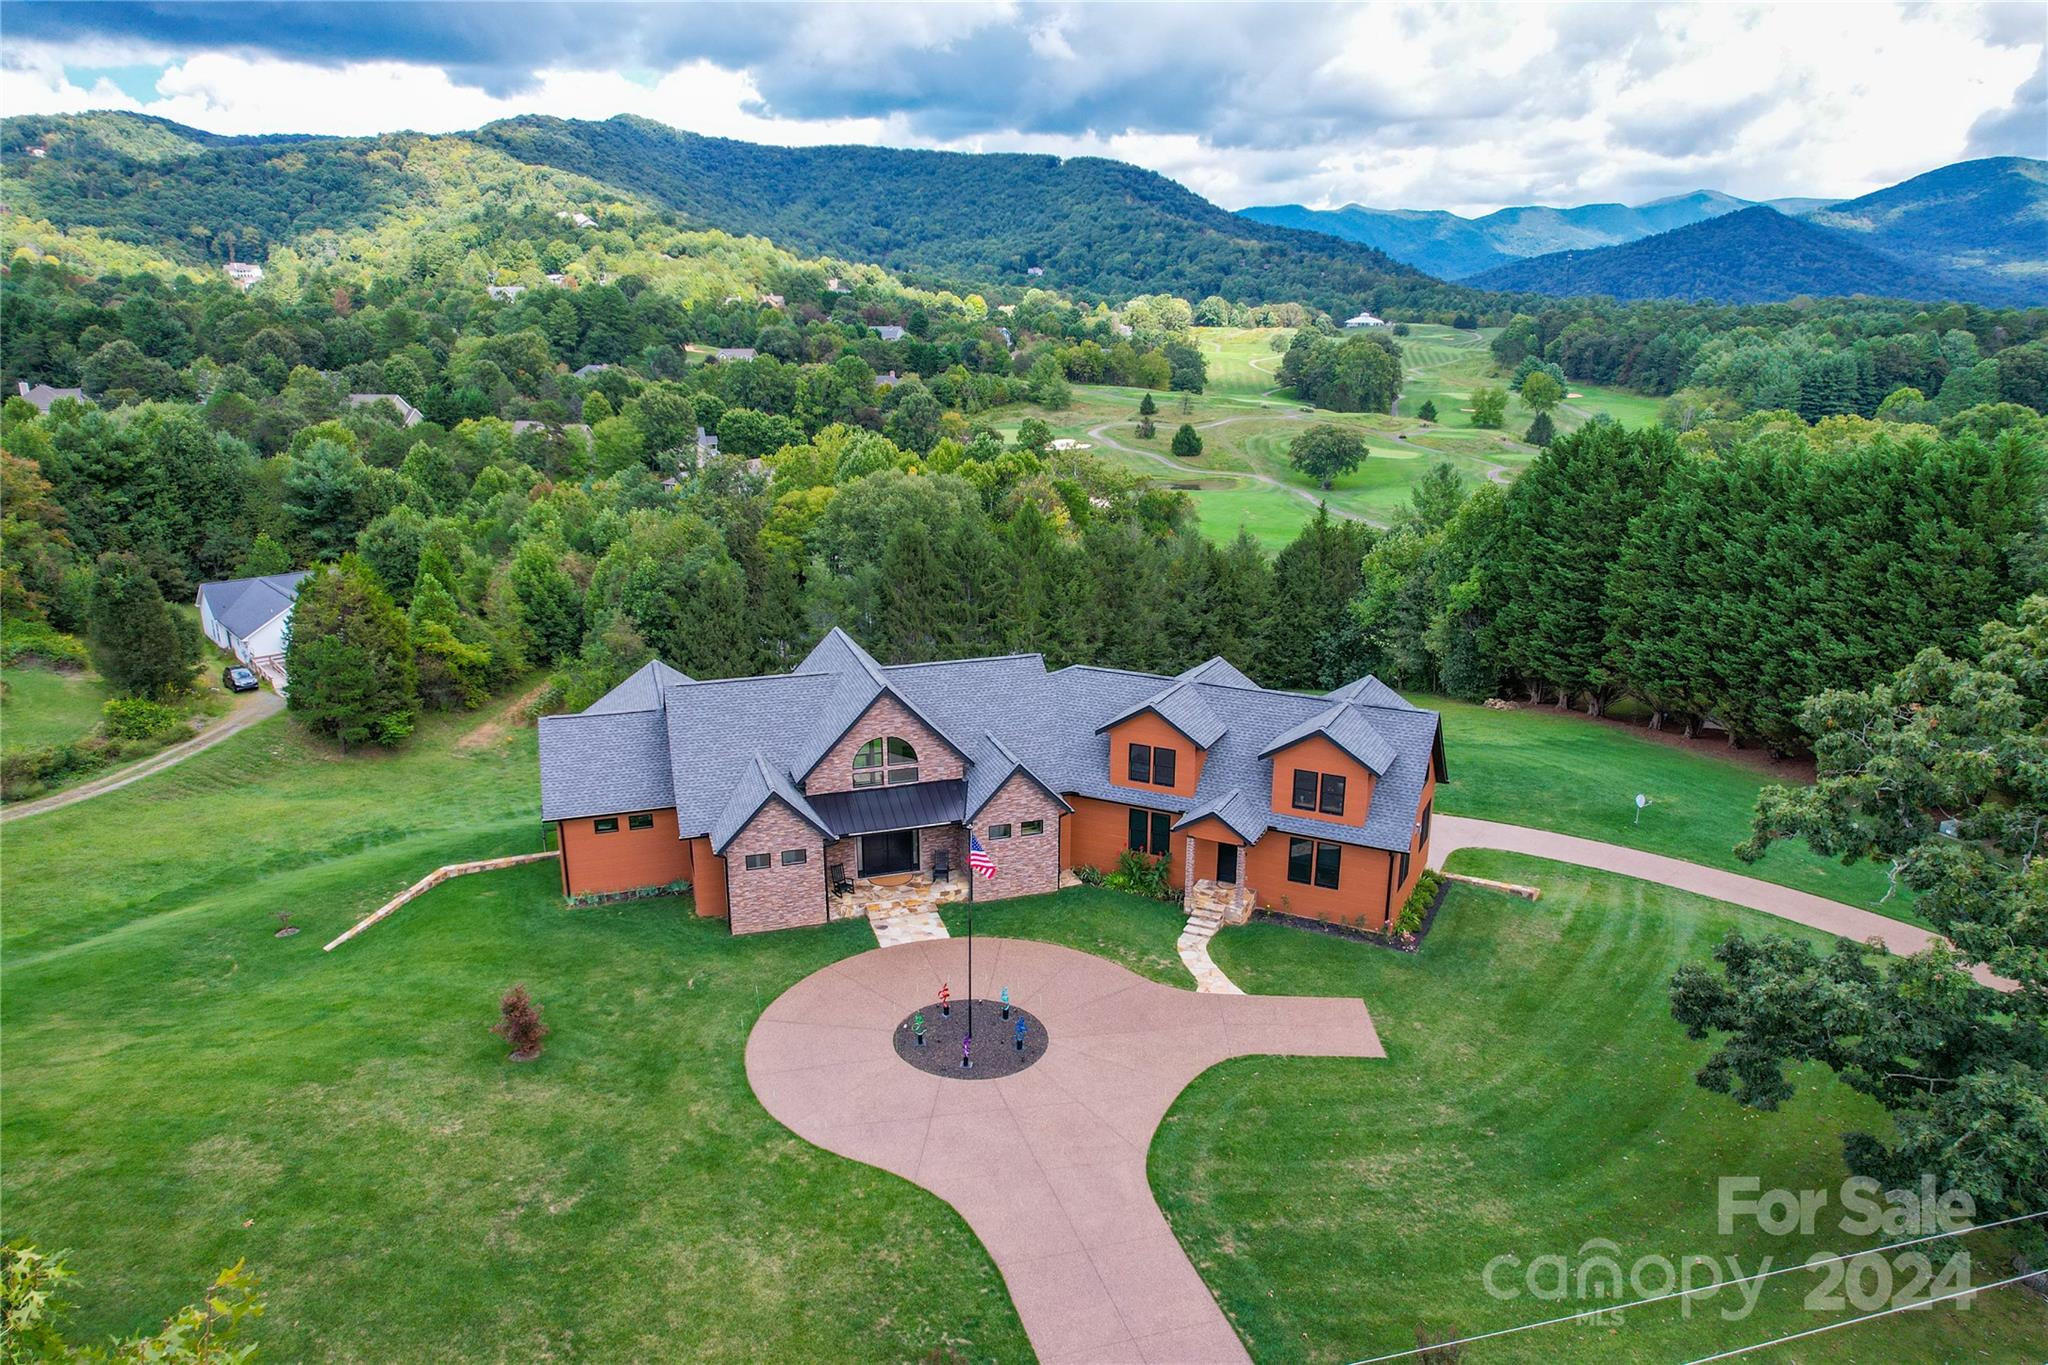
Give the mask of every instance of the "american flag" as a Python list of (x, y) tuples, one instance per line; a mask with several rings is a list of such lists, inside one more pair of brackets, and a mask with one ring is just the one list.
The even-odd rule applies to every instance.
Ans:
[(969, 866), (974, 873), (985, 878), (993, 878), (996, 874), (996, 864), (991, 855), (986, 852), (977, 837), (970, 835)]

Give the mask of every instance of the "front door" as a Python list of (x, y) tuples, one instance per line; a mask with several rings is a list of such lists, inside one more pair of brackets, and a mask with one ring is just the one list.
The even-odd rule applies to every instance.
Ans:
[(1220, 885), (1235, 885), (1238, 877), (1238, 846), (1220, 843), (1217, 848), (1216, 871), (1215, 879)]
[(918, 838), (915, 829), (862, 835), (860, 846), (860, 876), (873, 877), (916, 871), (919, 866)]

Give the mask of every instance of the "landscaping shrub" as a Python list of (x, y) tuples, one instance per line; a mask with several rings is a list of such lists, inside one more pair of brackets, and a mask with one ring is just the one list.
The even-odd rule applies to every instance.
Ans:
[(1085, 864), (1076, 866), (1071, 869), (1075, 879), (1086, 886), (1097, 887), (1106, 884), (1107, 878), (1100, 868)]
[(11, 665), (26, 659), (36, 658), (57, 666), (83, 668), (88, 662), (86, 648), (77, 638), (58, 631), (43, 621), (8, 619), (0, 628), (0, 663)]
[(1170, 899), (1167, 859), (1154, 857), (1136, 850), (1126, 849), (1120, 856), (1115, 869), (1103, 878), (1103, 884), (1113, 889), (1159, 900)]
[(163, 737), (184, 727), (183, 717), (177, 708), (161, 702), (139, 698), (115, 698), (106, 702), (102, 709), (104, 731), (110, 738), (126, 740), (141, 740)]
[(491, 1031), (501, 1037), (512, 1047), (511, 1060), (531, 1060), (542, 1052), (542, 1039), (551, 1031), (541, 1022), (540, 1009), (531, 999), (526, 986), (522, 982), (510, 989), (501, 1000), (501, 1020)]
[(1393, 924), (1394, 933), (1410, 940), (1421, 932), (1430, 907), (1443, 883), (1442, 874), (1432, 870), (1425, 870), (1419, 876), (1415, 887)]

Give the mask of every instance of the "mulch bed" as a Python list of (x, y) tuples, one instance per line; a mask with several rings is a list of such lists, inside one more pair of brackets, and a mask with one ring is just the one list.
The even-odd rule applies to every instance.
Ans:
[[(922, 1071), (956, 1080), (994, 1079), (1019, 1073), (1043, 1057), (1049, 1040), (1046, 1029), (1037, 1016), (1011, 1005), (1009, 1019), (1002, 1018), (1002, 1002), (977, 998), (973, 1012), (977, 1032), (972, 1053), (973, 1067), (963, 1069), (961, 1061), (968, 1016), (966, 1001), (952, 1001), (950, 1016), (942, 1015), (936, 1002), (921, 1008), (926, 1033), (924, 1047), (917, 1046), (913, 1025), (914, 1015), (905, 1019), (894, 1033), (894, 1047), (899, 1058)], [(1020, 1020), (1027, 1026), (1023, 1050), (1016, 1049), (1015, 1027)]]
[(1278, 923), (1289, 927), (1353, 940), (1392, 950), (1411, 953), (1419, 951), (1431, 930), (1438, 913), (1453, 883), (1446, 878), (1439, 886), (1424, 915), (1422, 926), (1412, 940), (1406, 940), (1394, 935), (1368, 931), (1351, 926), (1261, 909), (1254, 911), (1253, 918)]

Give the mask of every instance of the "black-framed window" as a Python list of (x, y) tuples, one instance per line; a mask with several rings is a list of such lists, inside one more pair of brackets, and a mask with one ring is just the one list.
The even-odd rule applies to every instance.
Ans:
[(1340, 816), (1344, 813), (1346, 780), (1342, 774), (1322, 773), (1321, 778), (1321, 788), (1318, 809), (1321, 813)]
[(1426, 847), (1429, 838), (1433, 808), (1433, 798), (1432, 801), (1424, 806), (1419, 823), (1418, 843), (1422, 846)]
[(1019, 835), (1025, 837), (1040, 835), (1044, 832), (1044, 822), (1040, 820), (1027, 820), (1019, 823)]
[(852, 761), (854, 788), (917, 782), (919, 778), (916, 750), (901, 737), (891, 735), (866, 741), (856, 752)]
[(1127, 778), (1132, 783), (1150, 784), (1152, 780), (1152, 746), (1135, 742), (1128, 745)]
[(628, 828), (632, 830), (652, 829), (654, 822), (653, 813), (636, 813), (628, 816)]
[(1170, 845), (1170, 816), (1162, 812), (1153, 812), (1134, 807), (1129, 809), (1127, 847), (1159, 856), (1167, 856)]
[(1338, 889), (1340, 880), (1342, 846), (1338, 844), (1319, 842), (1316, 851), (1315, 874), (1315, 885), (1327, 889)]
[(1013, 827), (1009, 824), (996, 824), (988, 826), (988, 836), (990, 840), (1006, 840), (1012, 837)]
[(1396, 882), (1397, 887), (1405, 884), (1409, 875), (1411, 860), (1411, 855), (1405, 851), (1399, 854), (1399, 861)]
[(771, 855), (766, 853), (745, 854), (744, 864), (745, 870), (764, 870), (770, 866)]
[(1313, 770), (1295, 769), (1293, 774), (1291, 804), (1294, 809), (1306, 811), (1315, 810), (1317, 801), (1319, 774)]
[(1133, 783), (1169, 787), (1175, 785), (1177, 766), (1177, 750), (1169, 746), (1156, 746), (1132, 742), (1128, 747), (1127, 768), (1127, 780)]
[(1175, 785), (1177, 761), (1177, 749), (1166, 746), (1153, 746), (1153, 785), (1168, 787)]
[(1307, 885), (1312, 883), (1315, 841), (1303, 838), (1293, 838), (1289, 840), (1287, 879), (1291, 882)]
[(1341, 878), (1342, 845), (1299, 837), (1290, 839), (1288, 856), (1287, 879), (1291, 882), (1338, 890)]
[(593, 820), (593, 828), (595, 833), (602, 834), (608, 834), (618, 832), (619, 824), (617, 817), (605, 817)]
[(802, 848), (782, 850), (780, 857), (781, 864), (785, 866), (801, 865), (807, 863), (807, 850)]

